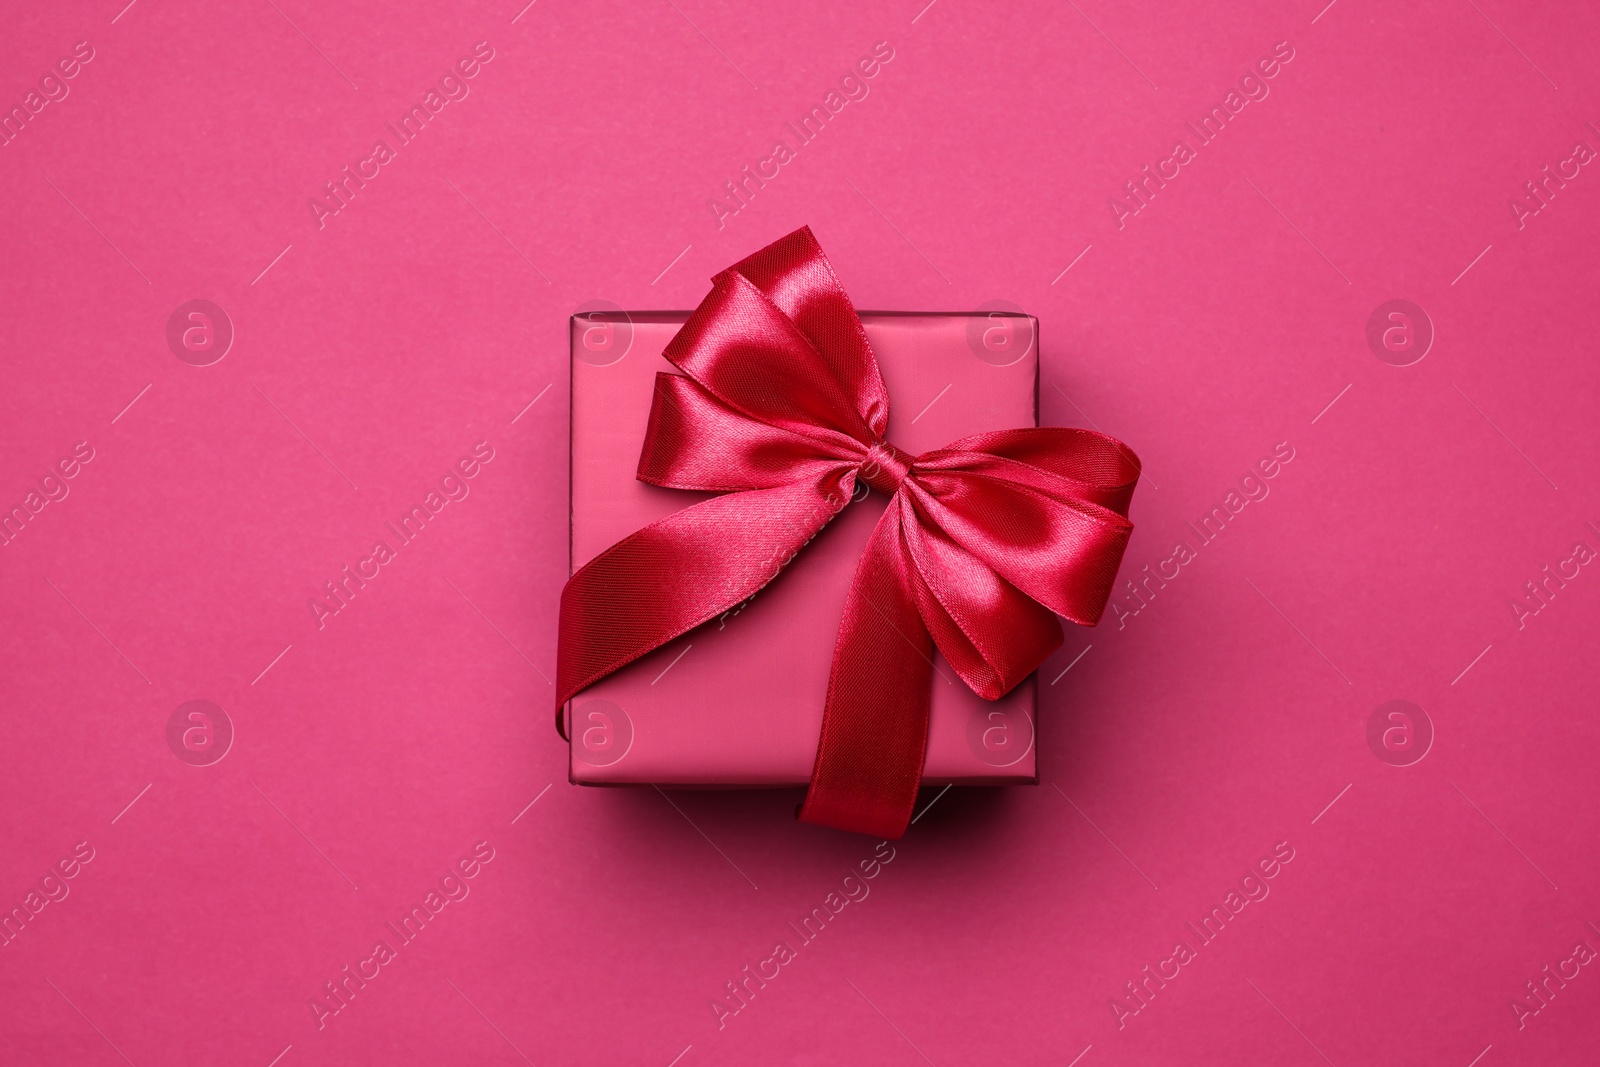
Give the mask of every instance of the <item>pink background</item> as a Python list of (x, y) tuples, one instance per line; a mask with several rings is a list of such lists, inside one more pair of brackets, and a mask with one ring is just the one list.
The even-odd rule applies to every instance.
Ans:
[[(1599, 536), (1595, 341), (1600, 175), (1588, 164), (1521, 226), (1508, 201), (1596, 134), (1600, 13), (1582, 4), (1307, 2), (1266, 5), (867, 3), (804, 15), (790, 5), (495, 3), (395, 6), (118, 1), (13, 7), (0, 38), (0, 104), (11, 108), (81, 40), (95, 56), (0, 154), (5, 279), (0, 506), (10, 511), (82, 440), (94, 454), (0, 552), (5, 687), (0, 906), (20, 909), (80, 840), (94, 853), (0, 952), (0, 1061), (81, 1064), (1023, 1063), (1544, 1064), (1594, 1061), (1600, 974), (1585, 965), (1541, 1007), (1522, 987), (1600, 938), (1593, 669), (1600, 577), (1586, 565), (1519, 627), (1512, 598)], [(796, 791), (727, 794), (570, 788), (549, 712), (557, 592), (565, 575), (567, 315), (584, 302), (688, 309), (712, 273), (802, 223), (811, 224), (861, 308), (959, 310), (1008, 299), (1041, 318), (1045, 423), (1096, 426), (1133, 444), (1147, 464), (1125, 573), (1155, 565), (1281, 441), (1295, 458), (1127, 624), (1075, 632), (1042, 679), (1040, 787), (949, 791), (811, 944), (786, 925), (824, 904), (875, 843), (792, 822)], [(720, 229), (708, 202), (881, 40), (895, 50), (869, 87)], [(1107, 203), (1282, 40), (1295, 58), (1121, 230)], [(481, 40), (495, 58), (321, 230), (307, 204)], [(495, 458), (322, 629), (306, 605), (481, 441)], [(476, 877), (321, 1029), (309, 1003), (464, 859)], [(1281, 841), (1295, 858), (1145, 1005), (1125, 991)], [(167, 319), (192, 298), (225, 308), (237, 335), (221, 362), (192, 367), (167, 346)], [(1420, 305), (1437, 335), (1420, 363), (1390, 366), (1366, 342), (1368, 316), (1392, 298)], [(1421, 762), (1394, 767), (1367, 740), (1374, 709), (1397, 698), (1420, 706), (1436, 736)], [(236, 736), (224, 760), (194, 767), (166, 737), (175, 710), (199, 698), (223, 708)], [(796, 955), (720, 1029), (710, 1002), (783, 938)]]

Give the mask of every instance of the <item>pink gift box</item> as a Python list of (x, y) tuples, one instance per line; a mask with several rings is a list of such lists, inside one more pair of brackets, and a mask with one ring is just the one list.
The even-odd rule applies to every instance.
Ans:
[[(804, 785), (813, 768), (834, 646), (849, 582), (886, 499), (861, 485), (854, 501), (752, 599), (585, 689), (567, 705), (571, 782), (592, 785), (661, 783), (683, 786), (762, 787)], [(710, 495), (662, 488), (638, 481), (636, 472), (657, 372), (675, 370), (661, 355), (688, 313), (598, 311), (575, 314), (571, 321), (572, 381), (569, 573), (636, 530)], [(1021, 314), (875, 313), (860, 313), (892, 402), (888, 439), (914, 455), (980, 432), (1037, 425), (1037, 320)], [(996, 702), (973, 694), (936, 650), (924, 785), (1036, 783), (1036, 675)]]

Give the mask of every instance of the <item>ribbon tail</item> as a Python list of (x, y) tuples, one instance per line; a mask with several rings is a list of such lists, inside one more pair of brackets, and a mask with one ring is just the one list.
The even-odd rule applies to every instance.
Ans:
[(834, 654), (819, 745), (808, 792), (797, 816), (803, 821), (895, 840), (903, 835), (911, 817), (923, 771), (931, 701), (932, 641), (919, 613), (913, 575), (903, 539), (903, 510), (910, 504), (897, 493), (872, 534), (849, 589)]
[(641, 529), (589, 561), (570, 578), (562, 593), (557, 664), (556, 723), (561, 732), (563, 705), (582, 689), (747, 599), (766, 585), (851, 498), (840, 480), (847, 468), (775, 488), (732, 493), (703, 501)]

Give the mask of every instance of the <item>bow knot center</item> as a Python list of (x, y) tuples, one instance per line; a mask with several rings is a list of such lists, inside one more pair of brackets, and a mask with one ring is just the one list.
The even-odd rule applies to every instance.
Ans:
[(886, 496), (893, 496), (907, 476), (915, 458), (887, 442), (879, 442), (870, 449), (858, 469), (859, 476), (869, 487), (882, 493)]

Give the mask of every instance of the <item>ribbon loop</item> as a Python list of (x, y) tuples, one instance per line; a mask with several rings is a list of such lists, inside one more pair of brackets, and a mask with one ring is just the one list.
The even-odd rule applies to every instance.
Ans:
[(768, 583), (849, 501), (852, 477), (891, 498), (852, 579), (834, 650), (821, 734), (801, 820), (891, 838), (902, 836), (910, 818), (924, 763), (937, 648), (963, 682), (984, 699), (1000, 699), (1037, 668), (1063, 641), (1058, 616), (1092, 626), (1103, 612), (1132, 527), (1126, 516), (1140, 461), (1124, 444), (1085, 430), (1023, 428), (977, 435), (915, 457), (884, 440), (889, 410), (881, 375), (859, 318), (808, 227), (800, 229), (726, 270), (664, 353), (683, 374), (659, 374), (637, 476), (656, 485), (722, 493), (650, 525), (602, 553), (572, 576), (562, 594), (556, 712), (580, 690), (722, 612)]

